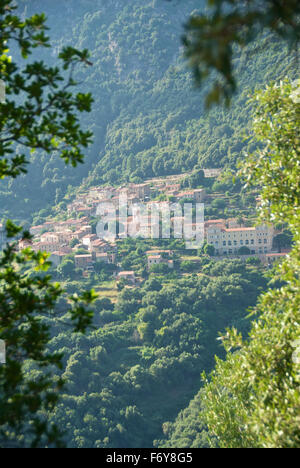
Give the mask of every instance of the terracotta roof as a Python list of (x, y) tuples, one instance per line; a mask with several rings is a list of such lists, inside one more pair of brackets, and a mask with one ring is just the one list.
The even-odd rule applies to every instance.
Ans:
[(97, 240), (92, 241), (92, 245), (95, 246), (106, 246), (109, 244), (105, 241), (100, 239), (95, 239)]
[(184, 192), (180, 192), (178, 195), (178, 197), (190, 196), (190, 195), (194, 196), (194, 191), (188, 191)]
[(212, 224), (221, 223), (225, 223), (225, 220), (223, 219), (216, 219), (214, 220), (209, 220), (205, 221), (205, 224)]
[(152, 251), (147, 251), (146, 254), (149, 255), (153, 254), (166, 253), (170, 253), (173, 251), (169, 250), (150, 250)]
[(225, 229), (226, 232), (232, 232), (249, 231), (254, 231), (256, 230), (255, 227), (247, 227), (245, 228), (233, 228)]

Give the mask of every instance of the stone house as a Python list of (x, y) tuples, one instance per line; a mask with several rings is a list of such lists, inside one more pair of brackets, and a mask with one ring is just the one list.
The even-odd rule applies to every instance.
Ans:
[(130, 282), (130, 283), (134, 284), (136, 283), (136, 279), (134, 271), (123, 271), (119, 273), (118, 272), (117, 279), (119, 281), (123, 279), (126, 281)]

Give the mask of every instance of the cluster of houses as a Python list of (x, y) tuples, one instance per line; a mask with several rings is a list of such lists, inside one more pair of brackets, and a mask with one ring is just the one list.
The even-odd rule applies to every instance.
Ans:
[[(138, 235), (148, 239), (153, 233), (150, 211), (139, 216), (139, 225), (137, 226), (136, 217), (129, 211), (119, 224), (119, 230), (112, 237), (94, 234), (91, 224), (92, 218), (99, 215), (99, 205), (106, 208), (101, 213), (108, 223), (115, 220), (116, 214), (120, 215), (120, 200), (125, 199), (129, 209), (137, 204), (143, 203), (147, 210), (149, 204), (153, 204), (153, 194), (165, 194), (172, 202), (189, 200), (195, 203), (203, 203), (207, 197), (205, 189), (186, 190), (182, 191), (180, 184), (176, 179), (157, 179), (155, 183), (131, 184), (117, 188), (113, 187), (94, 187), (81, 194), (71, 203), (67, 207), (69, 219), (62, 221), (48, 221), (41, 225), (30, 227), (33, 240), (29, 245), (36, 251), (46, 251), (51, 253), (51, 260), (55, 266), (59, 266), (67, 255), (74, 254), (75, 266), (87, 272), (92, 271), (96, 262), (100, 262), (117, 265), (117, 238), (122, 239), (124, 233), (129, 237)], [(215, 254), (219, 256), (234, 256), (242, 254), (270, 256), (278, 255), (272, 252), (274, 233), (273, 227), (264, 225), (253, 227), (247, 227), (238, 223), (236, 219), (216, 219), (205, 221), (204, 226), (204, 236), (207, 243), (214, 247)], [(153, 250), (146, 253), (147, 257), (147, 264), (149, 269), (155, 265), (166, 264), (170, 269), (174, 269), (173, 251)], [(171, 236), (178, 237), (179, 231), (183, 231), (185, 219), (181, 212), (172, 212), (170, 222)], [(133, 272), (121, 272), (118, 277), (134, 283), (136, 280)], [(0, 250), (5, 242), (5, 234), (4, 227), (0, 223)], [(162, 213), (167, 201), (156, 201), (155, 204)], [(22, 249), (28, 245), (28, 241), (21, 240), (18, 247)], [(211, 177), (215, 174), (208, 173), (206, 177)], [(190, 227), (195, 231), (195, 224)], [(162, 229), (162, 222), (158, 229)]]
[[(151, 221), (148, 215), (139, 218), (139, 226), (136, 226), (134, 217), (129, 215), (124, 220), (118, 236), (99, 236), (94, 233), (91, 224), (91, 218), (97, 216), (99, 204), (106, 207), (104, 214), (108, 222), (111, 208), (111, 220), (114, 220), (119, 208), (120, 200), (126, 198), (127, 207), (143, 202), (146, 207), (151, 201), (153, 186), (147, 182), (143, 184), (131, 184), (117, 188), (113, 187), (93, 187), (88, 192), (81, 194), (71, 203), (67, 207), (69, 219), (62, 221), (48, 221), (38, 226), (32, 226), (30, 230), (33, 239), (30, 243), (26, 240), (19, 240), (19, 250), (29, 246), (36, 251), (46, 251), (52, 254), (50, 259), (57, 268), (67, 255), (74, 254), (75, 266), (87, 272), (93, 271), (95, 262), (102, 262), (108, 264), (117, 264), (117, 253), (116, 237), (122, 237), (122, 228), (128, 236), (135, 235), (137, 227), (140, 236), (151, 237)], [(195, 202), (203, 202), (205, 198), (205, 190), (181, 191), (180, 184), (169, 183), (167, 180), (154, 186), (155, 193), (165, 193), (179, 201), (183, 199), (191, 199)], [(147, 253), (149, 269), (152, 265), (164, 263), (171, 269), (175, 266), (169, 252), (157, 251)], [(130, 282), (135, 283), (134, 272), (121, 272), (117, 279), (125, 279)], [(158, 209), (163, 208), (164, 202), (157, 202)], [(0, 244), (3, 237), (0, 229)], [(79, 255), (78, 249), (82, 251)]]
[(114, 264), (116, 261), (116, 243), (109, 243), (103, 239), (99, 239), (96, 234), (92, 234), (92, 228), (88, 217), (82, 217), (78, 219), (71, 218), (65, 221), (48, 221), (42, 225), (31, 227), (30, 231), (33, 237), (33, 241), (23, 240), (19, 240), (19, 249), (21, 250), (29, 245), (35, 251), (46, 251), (51, 253), (50, 260), (56, 267), (61, 264), (66, 256), (76, 253), (79, 249), (87, 252), (75, 256), (75, 266), (84, 270), (91, 270), (95, 262), (103, 262), (107, 264)]
[(126, 200), (128, 207), (140, 203), (150, 203), (153, 193), (158, 194), (162, 193), (167, 196), (172, 198), (172, 201), (180, 201), (184, 199), (190, 199), (197, 203), (204, 203), (206, 195), (205, 189), (199, 189), (187, 191), (182, 191), (179, 183), (171, 183), (163, 182), (157, 183), (153, 186), (149, 183), (139, 184), (130, 184), (116, 188), (114, 187), (96, 187), (92, 188), (87, 192), (80, 195), (71, 203), (67, 206), (68, 214), (76, 216), (88, 216), (96, 214), (99, 204), (110, 206), (118, 209), (122, 201)]
[(172, 258), (174, 254), (174, 252), (170, 250), (151, 250), (146, 252), (147, 258), (148, 269), (156, 265), (164, 264), (168, 266), (171, 269), (175, 268), (174, 267), (174, 261)]
[[(182, 191), (179, 183), (171, 183), (166, 180), (158, 182), (153, 185), (149, 183), (139, 184), (130, 184), (126, 187), (122, 186), (118, 188), (110, 187), (97, 187), (91, 188), (88, 192), (80, 194), (74, 201), (67, 206), (68, 214), (76, 219), (89, 218), (92, 216), (104, 219), (107, 226), (111, 228), (102, 232), (101, 237), (109, 242), (111, 242), (118, 237), (139, 237), (148, 238), (153, 236), (153, 228), (150, 214), (154, 204), (157, 211), (163, 212), (168, 206), (168, 202), (164, 201), (153, 201), (153, 194), (157, 195), (164, 194), (174, 203), (182, 201), (188, 200), (194, 203), (203, 203), (206, 197), (206, 193), (205, 189), (188, 190)], [(175, 216), (180, 216), (178, 213), (173, 215), (172, 223), (178, 225), (175, 221)], [(125, 214), (122, 210), (125, 205), (126, 209)], [(118, 227), (116, 223), (116, 215), (118, 222)]]
[[(166, 264), (170, 269), (170, 270), (174, 268), (174, 263), (173, 258), (174, 252), (170, 250), (151, 250), (146, 252), (147, 258), (148, 269), (155, 265)], [(127, 283), (134, 285), (136, 284), (137, 280), (136, 276), (134, 271), (120, 271), (116, 277), (117, 281), (121, 281), (123, 280)]]
[(71, 203), (67, 206), (68, 214), (76, 216), (87, 216), (96, 215), (99, 204), (111, 206), (118, 210), (120, 203), (120, 201), (126, 197), (126, 201), (129, 207), (137, 203), (148, 201), (150, 200), (151, 192), (149, 184), (145, 183), (146, 184), (130, 184), (126, 186), (122, 186), (117, 188), (108, 186), (109, 187), (96, 187), (92, 188), (87, 192), (80, 195)]

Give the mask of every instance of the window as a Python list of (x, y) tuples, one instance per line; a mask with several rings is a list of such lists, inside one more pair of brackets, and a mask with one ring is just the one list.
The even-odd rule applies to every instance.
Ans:
[(246, 240), (246, 245), (249, 245), (249, 240)]
[(223, 246), (226, 246), (226, 241), (223, 241)]
[(240, 245), (244, 245), (243, 240), (240, 240)]

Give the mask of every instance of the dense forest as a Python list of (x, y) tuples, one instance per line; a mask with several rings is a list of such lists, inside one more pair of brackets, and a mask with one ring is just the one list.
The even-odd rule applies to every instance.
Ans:
[[(0, 217), (8, 215), (23, 221), (30, 221), (32, 215), (42, 209), (48, 211), (63, 199), (70, 186), (77, 187), (84, 181), (87, 185), (106, 183), (118, 184), (122, 181), (140, 181), (150, 177), (160, 175), (177, 174), (200, 167), (235, 167), (236, 160), (243, 157), (243, 150), (252, 148), (251, 143), (243, 140), (243, 133), (249, 125), (251, 110), (247, 102), (249, 92), (276, 78), (296, 73), (293, 61), (288, 56), (286, 46), (275, 37), (262, 36), (259, 42), (236, 54), (234, 61), (240, 83), (240, 91), (234, 98), (230, 110), (216, 108), (206, 115), (203, 103), (203, 92), (195, 91), (191, 73), (182, 57), (181, 39), (184, 23), (190, 13), (205, 3), (198, 0), (188, 0), (183, 2), (159, 0), (124, 0), (120, 2), (75, 0), (61, 1), (58, 8), (56, 2), (33, 0), (29, 2), (20, 1), (20, 12), (24, 15), (44, 11), (47, 15), (53, 49), (34, 53), (33, 57), (51, 63), (64, 45), (90, 49), (92, 66), (78, 71), (75, 77), (84, 91), (92, 92), (94, 99), (93, 111), (83, 122), (84, 126), (94, 132), (94, 144), (87, 152), (84, 164), (76, 171), (66, 167), (55, 152), (50, 158), (39, 151), (31, 155), (27, 174), (15, 180), (2, 181), (0, 195)], [(17, 59), (19, 54), (12, 49)]]
[[(206, 432), (199, 419), (200, 410), (196, 402), (190, 402), (198, 392), (201, 385), (200, 372), (212, 370), (215, 355), (224, 356), (217, 334), (233, 325), (246, 335), (250, 324), (247, 308), (254, 305), (260, 292), (266, 288), (268, 282), (259, 266), (237, 260), (218, 262), (203, 259), (202, 274), (182, 276), (173, 272), (170, 276), (153, 274), (137, 288), (125, 288), (120, 292), (116, 304), (102, 297), (96, 301), (94, 323), (96, 330), (87, 336), (72, 335), (63, 327), (65, 312), (52, 322), (54, 337), (50, 344), (50, 350), (65, 353), (65, 370), (62, 376), (67, 382), (67, 392), (62, 398), (52, 417), (59, 427), (67, 430), (66, 441), (70, 447), (147, 447), (168, 445), (167, 438), (171, 439), (172, 446), (183, 447), (207, 447)], [(68, 281), (69, 292), (99, 285), (98, 275), (85, 282)], [(194, 425), (188, 436), (181, 429), (183, 419), (188, 427)], [(177, 413), (190, 404), (190, 408), (175, 420)], [(63, 302), (59, 306), (62, 311), (66, 309)], [(28, 366), (28, 372), (36, 372)]]

